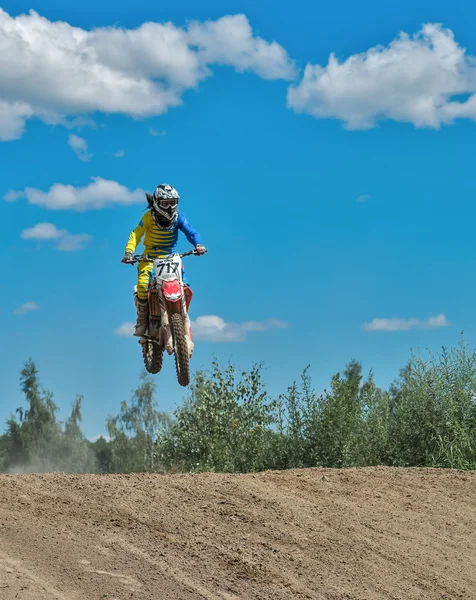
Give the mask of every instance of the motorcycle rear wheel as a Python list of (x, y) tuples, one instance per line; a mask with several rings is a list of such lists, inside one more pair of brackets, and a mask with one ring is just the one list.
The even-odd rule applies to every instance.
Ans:
[(164, 348), (158, 344), (154, 343), (150, 341), (146, 341), (146, 342), (142, 344), (142, 353), (145, 367), (147, 371), (152, 374), (156, 374), (160, 372), (162, 368), (163, 362), (163, 358)]

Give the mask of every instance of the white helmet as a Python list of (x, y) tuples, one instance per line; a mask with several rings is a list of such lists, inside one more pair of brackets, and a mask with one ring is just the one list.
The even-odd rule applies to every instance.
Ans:
[(178, 216), (178, 207), (179, 195), (176, 189), (168, 184), (161, 184), (156, 187), (153, 197), (149, 196), (148, 197), (151, 209), (158, 226), (162, 228), (168, 228), (174, 224)]

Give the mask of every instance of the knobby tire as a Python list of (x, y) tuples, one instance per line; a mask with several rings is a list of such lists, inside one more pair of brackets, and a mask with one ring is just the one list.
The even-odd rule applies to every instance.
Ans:
[(160, 372), (162, 368), (163, 362), (163, 358), (164, 348), (155, 343), (147, 342), (142, 345), (142, 351), (144, 363), (145, 367), (148, 372), (152, 374), (156, 374)]
[(174, 343), (174, 352), (177, 378), (180, 385), (184, 387), (188, 386), (190, 382), (189, 357), (188, 348), (186, 340), (184, 322), (183, 316), (179, 313), (175, 313), (171, 315), (170, 321)]

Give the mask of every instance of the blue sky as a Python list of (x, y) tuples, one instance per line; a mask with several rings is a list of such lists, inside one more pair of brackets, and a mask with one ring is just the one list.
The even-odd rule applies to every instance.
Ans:
[[(25, 358), (35, 359), (45, 388), (52, 390), (64, 416), (76, 394), (83, 394), (84, 430), (89, 437), (102, 432), (106, 415), (117, 413), (121, 399), (129, 399), (142, 367), (139, 345), (134, 338), (117, 335), (118, 328), (135, 320), (131, 292), (137, 271), (120, 263), (130, 230), (138, 223), (144, 206), (143, 193), (166, 181), (178, 188), (183, 212), (200, 232), (210, 252), (200, 259), (191, 257), (185, 265), (195, 294), (192, 307), (197, 337), (193, 368), (208, 367), (213, 356), (247, 367), (254, 361), (265, 361), (270, 392), (279, 393), (310, 363), (316, 389), (322, 389), (352, 357), (362, 361), (366, 371), (373, 367), (378, 384), (388, 385), (415, 347), (434, 349), (457, 343), (462, 329), (468, 342), (475, 342), (474, 171), (476, 103), (474, 22), (476, 7), (466, 2), (343, 2), (326, 6), (308, 2), (180, 2), (154, 5), (146, 1), (61, 4), (49, 0), (34, 3), (3, 1), (0, 16), (0, 232), (3, 243), (0, 304), (1, 420), (5, 419), (22, 401), (18, 379)], [(185, 394), (176, 381), (171, 357), (157, 379), (161, 409), (172, 410)], [(184, 238), (179, 250), (189, 248)]]

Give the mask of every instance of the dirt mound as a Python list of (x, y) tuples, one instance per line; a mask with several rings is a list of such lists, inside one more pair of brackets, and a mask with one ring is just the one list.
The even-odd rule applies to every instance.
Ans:
[(160, 476), (139, 474), (118, 476), (14, 475), (0, 476), (0, 600), (152, 600), (325, 599), (476, 599), (476, 473), (421, 469), (372, 468), (343, 470), (314, 469), (232, 476), (212, 474)]

